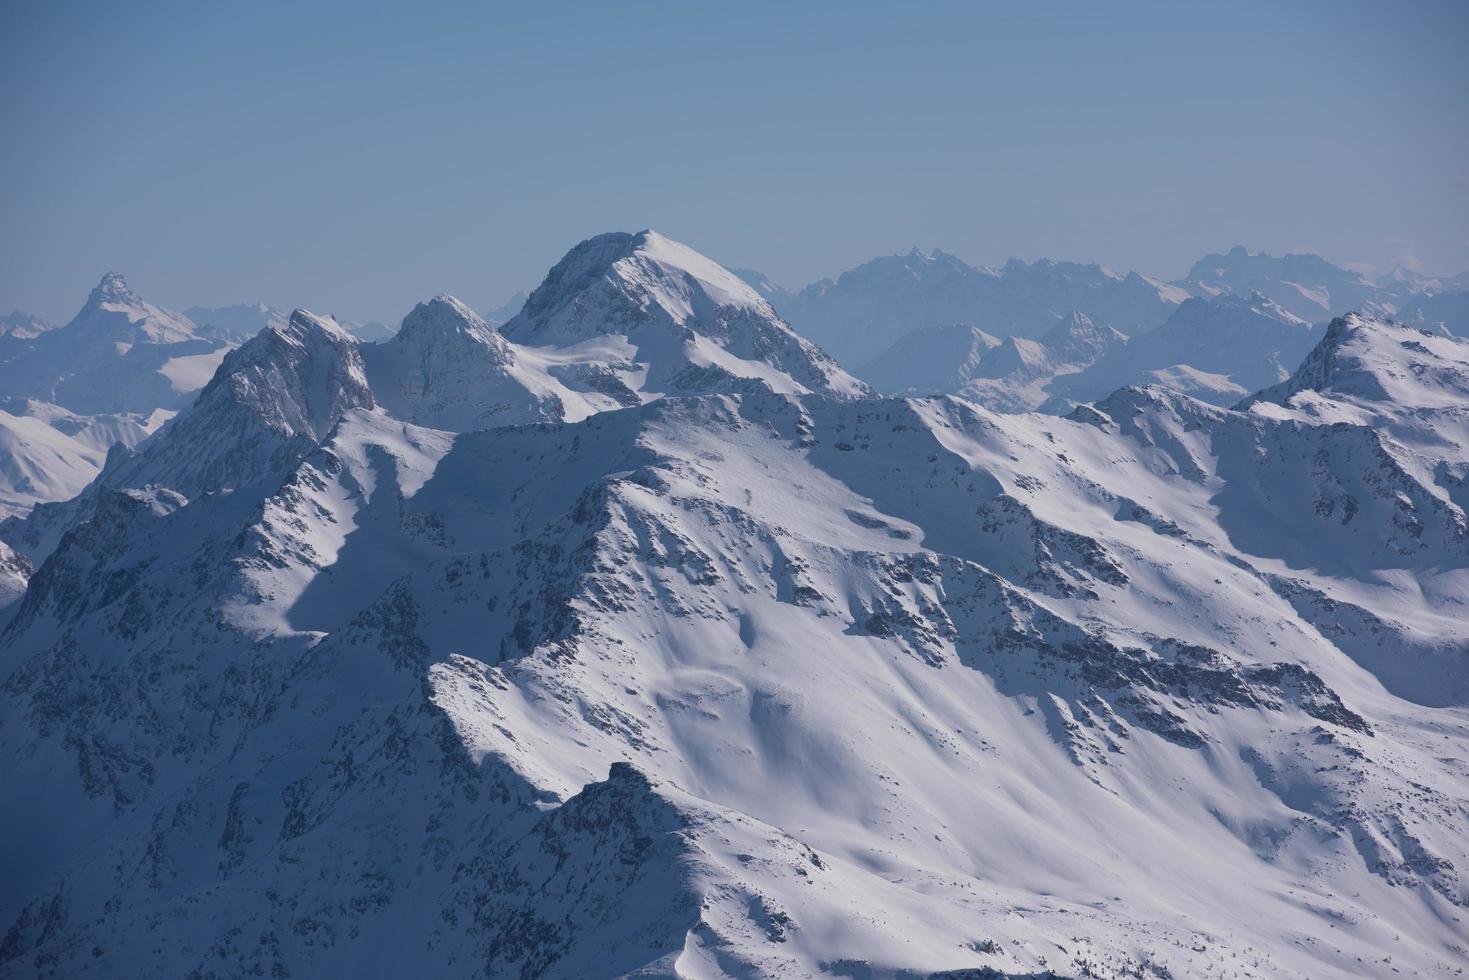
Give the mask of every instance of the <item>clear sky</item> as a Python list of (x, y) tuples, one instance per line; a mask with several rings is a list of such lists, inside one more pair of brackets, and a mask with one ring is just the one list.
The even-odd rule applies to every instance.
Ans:
[(1303, 249), (1384, 271), (1401, 262), (1438, 274), (1469, 269), (1469, 2), (1006, 3), (601, 3), (135, 2), (2, 1), (0, 15), (0, 305), (68, 319), (103, 270), (123, 270), (142, 294), (170, 307), (261, 300), (359, 319), (398, 319), (416, 300), (447, 290), (484, 309), (535, 283), (567, 248), (592, 233), (653, 227), (730, 265), (755, 267), (795, 287), (881, 254), (938, 246), (982, 265), (1049, 255), (1176, 278), (1201, 254), (1238, 244), (1274, 252)]

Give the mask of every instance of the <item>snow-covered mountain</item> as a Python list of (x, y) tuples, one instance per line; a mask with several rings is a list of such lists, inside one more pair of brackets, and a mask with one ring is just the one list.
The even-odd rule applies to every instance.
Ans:
[(974, 376), (985, 356), (1002, 344), (1001, 340), (973, 326), (961, 323), (922, 328), (905, 335), (882, 353), (857, 370), (855, 374), (884, 394), (933, 394), (953, 392)]
[(1178, 289), (1133, 273), (1122, 275), (1100, 266), (1042, 259), (1030, 264), (1014, 259), (998, 270), (976, 268), (939, 249), (927, 254), (915, 249), (907, 254), (875, 259), (832, 280), (816, 282), (783, 302), (774, 300), (777, 309), (801, 332), (848, 365), (863, 365), (915, 330), (951, 323), (970, 323), (995, 336), (1042, 337), (1071, 311), (1079, 311), (1097, 323), (1131, 334), (1160, 324), (1187, 294)]
[(952, 391), (971, 401), (998, 412), (1023, 412), (1035, 410), (1051, 399), (1051, 391), (1058, 383), (1124, 347), (1128, 338), (1110, 327), (1097, 325), (1081, 312), (1072, 311), (1037, 341), (1011, 336), (982, 360), (972, 378)]
[(1263, 252), (1253, 253), (1238, 245), (1223, 254), (1209, 254), (1197, 261), (1185, 278), (1173, 284), (1195, 296), (1206, 297), (1230, 294), (1246, 297), (1258, 292), (1293, 315), (1314, 323), (1358, 309), (1378, 298), (1379, 286), (1364, 275), (1337, 266), (1316, 255), (1305, 253), (1290, 253), (1276, 257)]
[(956, 393), (995, 412), (1031, 412), (1050, 399), (1049, 390), (1058, 378), (1078, 372), (1125, 344), (1127, 337), (1110, 327), (1099, 326), (1081, 312), (1071, 311), (1038, 340), (1011, 336), (1001, 340), (966, 325), (918, 330), (904, 337), (858, 372), (881, 392), (894, 395), (924, 395)]
[(821, 392), (847, 398), (864, 394), (865, 386), (844, 371), (820, 349), (791, 330), (760, 295), (737, 276), (684, 245), (650, 231), (601, 235), (580, 243), (559, 262), (527, 300), (522, 311), (501, 328), (506, 337), (529, 349), (556, 352), (533, 355), (548, 358), (548, 371), (568, 387), (609, 395), (628, 405), (655, 394), (742, 390), (757, 381), (781, 393)]
[(398, 418), (455, 432), (541, 420), (560, 420), (565, 417), (565, 400), (574, 396), (477, 314), (453, 297), (441, 296), (415, 307), (392, 339), (362, 349), (375, 397)]
[(208, 381), (230, 346), (227, 342), (201, 335), (196, 325), (185, 316), (154, 306), (137, 296), (118, 273), (107, 273), (69, 324), (43, 332), (25, 342), (6, 345), (0, 358), (0, 391), (10, 398), (31, 398), (58, 405), (80, 415), (127, 412), (148, 414), (159, 408), (177, 408)]
[(1257, 292), (1247, 296), (1223, 293), (1213, 298), (1187, 300), (1159, 327), (1114, 347), (1084, 370), (1059, 380), (1048, 389), (1058, 404), (1092, 401), (1126, 385), (1162, 384), (1214, 404), (1231, 405), (1257, 389), (1277, 383), (1287, 377), (1319, 338), (1321, 332)]
[(0, 337), (10, 337), (23, 340), (33, 339), (42, 333), (53, 328), (52, 324), (40, 317), (17, 310), (0, 316)]
[(0, 518), (23, 515), (39, 502), (64, 501), (76, 496), (97, 476), (111, 445), (135, 446), (164, 423), (171, 413), (159, 411), (147, 417), (124, 415), (75, 416), (54, 405), (23, 400), (17, 404), (8, 402), (0, 412)]
[(0, 336), (0, 517), (24, 515), (34, 504), (69, 500), (96, 477), (112, 444), (135, 446), (166, 421), (212, 375), (231, 343), (199, 328), (186, 317), (142, 301), (117, 273), (108, 273), (97, 286), (75, 318), (58, 329), (35, 318), (11, 316)]
[[(301, 312), (230, 353), (192, 406), (133, 453), (117, 452), (47, 548), (0, 550), (0, 583), (29, 581), (0, 638), (0, 778), (23, 807), (0, 808), (0, 852), (10, 856), (0, 897), (0, 970), (13, 977), (294, 975), (848, 977), (1294, 977), (1451, 975), (1465, 960), (1469, 704), (1466, 343), (1363, 317), (1335, 322), (1289, 382), (1234, 410), (1158, 387), (1128, 388), (1066, 417), (993, 414), (962, 399), (870, 399), (740, 279), (677, 244), (646, 233), (590, 238), (558, 264), (503, 335), (449, 296), (418, 306), (394, 340), (367, 348), (332, 321)], [(1117, 339), (1074, 316), (1048, 345), (1100, 353)]]

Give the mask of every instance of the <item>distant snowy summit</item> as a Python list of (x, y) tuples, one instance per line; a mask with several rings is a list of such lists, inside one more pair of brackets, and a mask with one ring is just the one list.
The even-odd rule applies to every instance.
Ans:
[[(777, 392), (820, 392), (848, 398), (865, 394), (865, 386), (843, 370), (817, 346), (795, 333), (757, 292), (736, 275), (684, 245), (648, 230), (636, 234), (616, 233), (589, 238), (570, 251), (528, 298), (522, 311), (501, 329), (508, 338), (525, 346), (588, 353), (603, 384), (667, 393), (730, 390), (751, 381), (764, 383)], [(600, 383), (569, 360), (561, 375), (570, 383)]]

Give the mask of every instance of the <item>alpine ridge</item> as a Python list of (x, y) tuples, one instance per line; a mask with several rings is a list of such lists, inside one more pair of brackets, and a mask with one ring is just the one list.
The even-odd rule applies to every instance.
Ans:
[[(1215, 405), (1144, 376), (1057, 415), (1026, 410), (1062, 382), (1140, 342), (1070, 306), (1035, 340), (948, 327), (934, 338), (974, 358), (933, 373), (958, 394), (880, 398), (790, 328), (748, 282), (685, 246), (645, 231), (588, 238), (559, 262), (501, 331), (449, 294), (418, 304), (393, 337), (367, 344), (330, 318), (298, 310), (228, 351), (189, 405), (133, 448), (115, 447), (80, 494), (0, 524), (0, 778), (23, 806), (0, 809), (0, 852), (12, 856), (0, 894), (0, 972), (13, 977), (410, 975), (515, 977), (1312, 977), (1452, 974), (1464, 960), (1469, 653), (1462, 627), (1469, 571), (1469, 342), (1369, 315), (1347, 314), (1316, 333), (1260, 296), (1173, 303), (1178, 332), (1212, 311), (1244, 309), (1268, 336), (1310, 337), (1296, 365), (1251, 396)], [(1003, 414), (978, 402), (982, 381), (1018, 393)]]

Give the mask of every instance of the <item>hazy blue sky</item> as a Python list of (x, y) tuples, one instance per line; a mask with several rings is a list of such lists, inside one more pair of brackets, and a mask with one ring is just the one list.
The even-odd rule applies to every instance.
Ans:
[(1050, 255), (1177, 277), (1202, 253), (1238, 244), (1274, 252), (1302, 248), (1384, 270), (1402, 260), (1442, 274), (1469, 266), (1469, 2), (751, 4), (609, 2), (590, 4), (0, 2), (0, 6), (0, 310), (17, 307), (64, 320), (106, 268), (123, 270), (144, 295), (173, 307), (260, 299), (359, 319), (398, 318), (418, 299), (446, 290), (484, 308), (535, 282), (570, 245), (594, 232), (652, 226), (730, 265), (754, 265), (789, 286), (836, 273), (873, 255), (935, 245), (982, 264)]

